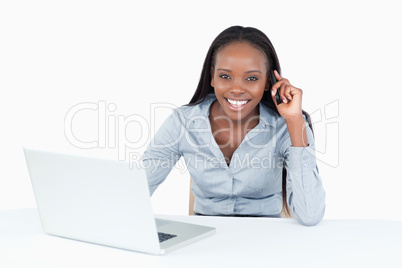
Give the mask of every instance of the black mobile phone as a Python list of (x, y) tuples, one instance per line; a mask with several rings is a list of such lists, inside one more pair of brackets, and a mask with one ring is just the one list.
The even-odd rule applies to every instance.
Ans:
[[(270, 70), (271, 86), (273, 86), (276, 82), (277, 84), (277, 82), (276, 78), (272, 69)], [(283, 102), (281, 98), (280, 97), (279, 90), (278, 88), (275, 96), (277, 104), (278, 105), (282, 103)]]

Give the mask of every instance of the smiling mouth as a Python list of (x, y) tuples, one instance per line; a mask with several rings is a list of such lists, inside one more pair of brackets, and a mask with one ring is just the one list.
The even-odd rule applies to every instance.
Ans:
[(238, 109), (244, 107), (247, 103), (251, 101), (252, 100), (237, 100), (225, 98), (225, 99), (230, 105), (232, 107), (236, 109)]

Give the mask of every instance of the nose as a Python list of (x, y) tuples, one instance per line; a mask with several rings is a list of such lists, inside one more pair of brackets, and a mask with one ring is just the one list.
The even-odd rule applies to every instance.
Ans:
[(246, 90), (243, 83), (242, 83), (241, 79), (237, 79), (237, 81), (235, 80), (232, 85), (230, 92), (235, 95), (239, 95), (245, 93)]

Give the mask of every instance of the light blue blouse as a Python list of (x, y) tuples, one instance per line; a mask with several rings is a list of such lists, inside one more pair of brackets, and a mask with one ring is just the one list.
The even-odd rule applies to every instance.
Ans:
[(192, 191), (195, 197), (194, 209), (196, 213), (207, 215), (239, 215), (272, 216), (280, 214), (282, 207), (282, 170), (284, 160), (286, 165), (287, 175), (287, 202), (294, 216), (303, 225), (314, 225), (322, 220), (325, 210), (325, 193), (316, 163), (313, 134), (306, 122), (306, 129), (309, 143), (309, 147), (292, 147), (285, 120), (263, 104), (259, 104), (260, 119), (258, 125), (247, 133), (244, 139), (234, 153), (228, 166), (221, 151), (212, 134), (209, 118), (209, 108), (216, 98), (213, 93), (208, 95), (202, 103), (192, 106), (183, 106), (176, 109), (165, 121), (155, 135), (142, 157), (142, 163), (146, 171), (151, 195), (165, 179), (178, 160), (183, 157), (193, 182)]

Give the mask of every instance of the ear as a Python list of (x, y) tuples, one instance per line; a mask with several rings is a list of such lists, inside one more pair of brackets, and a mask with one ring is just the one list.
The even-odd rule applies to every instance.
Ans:
[(269, 85), (270, 87), (270, 82), (267, 82), (265, 86), (264, 92), (265, 91), (269, 91), (270, 90)]
[(270, 89), (269, 87), (270, 83), (270, 79), (268, 75), (267, 78), (267, 79), (264, 91), (269, 91)]
[(211, 86), (214, 87), (214, 69), (215, 68), (211, 67)]

